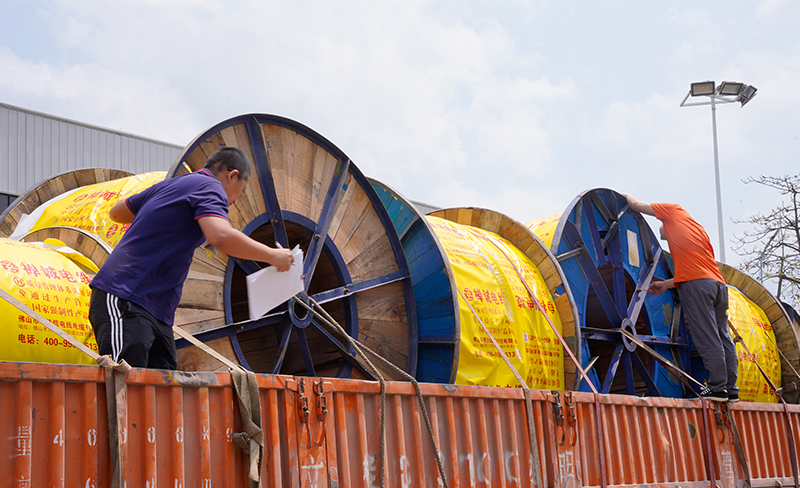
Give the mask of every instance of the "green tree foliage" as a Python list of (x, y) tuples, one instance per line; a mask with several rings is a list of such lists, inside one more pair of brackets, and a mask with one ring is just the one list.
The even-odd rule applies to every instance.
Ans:
[(771, 281), (777, 283), (777, 297), (800, 311), (800, 174), (779, 177), (761, 176), (744, 180), (746, 184), (755, 183), (777, 190), (781, 196), (781, 203), (765, 215), (757, 214), (742, 220), (733, 220), (738, 224), (749, 224), (752, 229), (734, 237), (735, 245), (734, 249), (737, 254), (746, 258), (739, 268), (758, 279), (763, 275), (763, 282)]

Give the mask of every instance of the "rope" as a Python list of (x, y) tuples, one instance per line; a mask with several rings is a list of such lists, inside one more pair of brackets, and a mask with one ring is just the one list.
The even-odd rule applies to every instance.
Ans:
[[(369, 367), (377, 373), (377, 370), (364, 353), (368, 353), (389, 369), (412, 383), (415, 389), (419, 406), (423, 416), (436, 460), (442, 485), (448, 488), (448, 484), (441, 457), (433, 432), (432, 426), (420, 387), (415, 378), (399, 368), (380, 355), (350, 336), (346, 332), (327, 312), (321, 305), (309, 297), (313, 305), (313, 308), (298, 298), (298, 303), (316, 316), (327, 325), (335, 330), (351, 344), (362, 357)], [(384, 487), (384, 465), (385, 447), (384, 443), (385, 429), (384, 409), (385, 403), (385, 384), (382, 376), (378, 372), (376, 375), (381, 381), (381, 467), (381, 486)]]
[[(385, 380), (383, 376), (362, 351), (363, 346), (352, 338), (325, 312), (326, 317), (322, 316), (302, 300), (297, 298), (296, 302), (301, 304), (305, 308), (332, 327), (343, 336), (349, 339), (351, 344), (362, 356), (367, 366), (374, 375), (379, 379), (381, 395), (380, 400), (380, 409), (381, 413), (380, 422), (381, 427), (380, 438), (380, 484), (381, 488), (385, 488)], [(309, 297), (313, 304), (321, 309), (318, 303)]]
[[(0, 296), (14, 306), (33, 318), (80, 351), (92, 358), (105, 369), (106, 398), (107, 402), (112, 469), (112, 487), (125, 487), (122, 448), (123, 431), (125, 424), (127, 386), (125, 380), (125, 374), (132, 369), (124, 359), (117, 363), (108, 355), (101, 356), (17, 299), (4, 290), (0, 289)], [(249, 479), (260, 486), (260, 469), (263, 450), (263, 433), (260, 427), (261, 412), (256, 375), (243, 369), (178, 327), (173, 327), (174, 332), (229, 367), (233, 378), (245, 430), (242, 434), (234, 434), (238, 444), (247, 452), (250, 458)], [(250, 448), (242, 446), (242, 442)]]
[[(768, 333), (766, 336), (772, 343), (785, 362), (790, 368), (794, 372), (795, 377), (800, 378), (800, 374), (794, 367), (791, 362), (784, 354), (781, 349), (773, 338), (774, 336), (774, 332), (772, 337)], [(790, 327), (794, 328), (792, 322), (790, 319)], [(733, 327), (729, 321), (729, 325), (733, 328)]]

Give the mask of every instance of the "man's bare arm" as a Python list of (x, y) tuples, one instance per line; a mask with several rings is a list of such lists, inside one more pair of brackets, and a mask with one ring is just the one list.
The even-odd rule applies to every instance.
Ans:
[(125, 199), (121, 199), (115, 204), (109, 212), (109, 215), (112, 220), (118, 223), (128, 224), (132, 222), (135, 216), (128, 207)]
[(278, 249), (267, 246), (249, 237), (233, 227), (227, 219), (216, 216), (207, 216), (199, 218), (198, 222), (208, 242), (218, 250), (230, 256), (257, 261), (266, 262), (277, 267), (279, 271), (287, 271), (294, 260), (291, 251), (287, 249)]
[(626, 198), (627, 202), (632, 209), (641, 213), (652, 216), (655, 216), (654, 210), (650, 204), (641, 201), (635, 197), (629, 194), (623, 194)]
[(674, 282), (674, 278), (669, 279), (661, 281), (655, 281), (650, 284), (646, 291), (652, 294), (656, 295), (660, 294), (669, 289), (675, 287)]

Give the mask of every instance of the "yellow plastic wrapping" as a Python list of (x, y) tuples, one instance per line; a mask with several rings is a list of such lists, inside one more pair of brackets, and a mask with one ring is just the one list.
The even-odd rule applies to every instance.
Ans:
[(108, 219), (109, 211), (118, 200), (140, 192), (165, 178), (167, 172), (151, 172), (81, 187), (58, 196), (43, 204), (22, 223), (11, 237), (18, 239), (29, 233), (40, 229), (61, 226), (71, 227), (84, 230), (98, 237), (112, 247), (115, 247), (130, 224), (120, 224)]
[(764, 379), (756, 364), (758, 363), (776, 387), (781, 387), (781, 370), (778, 350), (773, 329), (763, 310), (734, 287), (728, 285), (729, 295), (729, 321), (739, 333), (752, 356), (748, 355), (742, 345), (737, 343), (736, 348), (738, 360), (738, 372), (737, 385), (740, 390), (740, 399), (744, 401), (776, 403), (780, 401)]
[(549, 217), (526, 223), (525, 226), (539, 238), (542, 243), (549, 249), (551, 247), (553, 238), (557, 227), (561, 217), (561, 214), (557, 214)]
[[(96, 352), (97, 346), (88, 318), (89, 299), (91, 292), (89, 286), (90, 278), (72, 261), (60, 253), (40, 245), (23, 243), (8, 239), (0, 239), (0, 287), (29, 307)], [(95, 364), (91, 358), (9, 303), (0, 298), (0, 340), (3, 345), (0, 349), (0, 360), (12, 361), (84, 364)]]
[[(428, 220), (444, 249), (454, 273), (456, 285), (491, 333), (511, 362), (532, 389), (564, 390), (563, 348), (545, 318), (538, 310), (513, 267), (519, 269), (538, 301), (560, 333), (561, 322), (553, 300), (541, 274), (527, 256), (499, 235), (480, 229), (429, 216)], [(520, 385), (463, 299), (459, 296), (460, 329), (461, 337), (456, 383), (489, 386), (519, 387)], [(505, 256), (513, 260), (513, 264)]]

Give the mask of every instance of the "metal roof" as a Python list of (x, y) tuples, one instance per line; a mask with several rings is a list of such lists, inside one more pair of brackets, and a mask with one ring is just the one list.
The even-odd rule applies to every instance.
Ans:
[(182, 150), (182, 146), (66, 119), (6, 104), (0, 102), (0, 193), (21, 195), (39, 183), (53, 176), (76, 169), (91, 167), (121, 169), (137, 174), (158, 170), (167, 171)]

